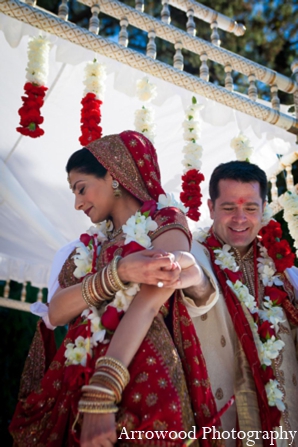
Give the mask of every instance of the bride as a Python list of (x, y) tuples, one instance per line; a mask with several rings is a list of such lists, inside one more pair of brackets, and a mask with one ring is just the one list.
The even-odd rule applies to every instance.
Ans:
[[(59, 288), (52, 297), (49, 307), (50, 322), (55, 326), (70, 323), (66, 338), (55, 355), (47, 350), (43, 325), (39, 324), (39, 341), (34, 343), (24, 371), (19, 402), (10, 427), (16, 446), (82, 446), (143, 445), (157, 446), (156, 433), (150, 441), (143, 434), (141, 440), (117, 438), (124, 427), (127, 432), (165, 431), (166, 435), (161, 444), (167, 447), (183, 444), (179, 434), (206, 425), (216, 410), (201, 349), (179, 289), (198, 284), (202, 297), (209, 296), (212, 287), (189, 253), (191, 238), (184, 213), (179, 208), (162, 206), (158, 198), (164, 194), (161, 184), (156, 152), (152, 144), (142, 135), (133, 131), (125, 131), (118, 135), (107, 136), (74, 153), (67, 163), (68, 180), (75, 197), (75, 208), (86, 213), (95, 226), (81, 236), (79, 244), (66, 260), (59, 275)], [(145, 278), (148, 259), (159, 264), (159, 272), (154, 286), (151, 277)], [(39, 368), (35, 383), (28, 384), (28, 377), (33, 368)], [(37, 346), (44, 356), (34, 366), (33, 351), (37, 352)]]

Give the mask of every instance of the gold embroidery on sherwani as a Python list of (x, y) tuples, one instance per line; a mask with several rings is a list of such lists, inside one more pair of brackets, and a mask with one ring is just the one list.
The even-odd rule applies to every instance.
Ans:
[(224, 396), (224, 394), (222, 388), (218, 388), (215, 393), (215, 396), (217, 400), (222, 400)]
[(222, 334), (220, 341), (222, 347), (225, 347), (226, 345), (226, 340), (224, 336)]

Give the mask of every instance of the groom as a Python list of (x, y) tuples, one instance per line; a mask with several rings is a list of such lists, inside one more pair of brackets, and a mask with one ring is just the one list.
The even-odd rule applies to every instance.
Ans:
[[(235, 403), (221, 418), (224, 431), (242, 433), (244, 438), (252, 430), (268, 432), (279, 426), (288, 431), (298, 431), (298, 364), (297, 360), (298, 312), (293, 288), (287, 278), (285, 267), (293, 264), (294, 255), (290, 254), (282, 260), (285, 252), (279, 252), (281, 233), (278, 224), (273, 222), (261, 230), (262, 238), (256, 238), (261, 228), (267, 190), (267, 179), (265, 173), (257, 166), (247, 162), (233, 161), (217, 166), (210, 179), (208, 204), (213, 225), (206, 238), (201, 237), (202, 244), (194, 242), (192, 252), (216, 289), (207, 299), (202, 300), (195, 286), (186, 290), (188, 311), (194, 323), (204, 356), (218, 411), (222, 408), (231, 396), (235, 395)], [(270, 445), (270, 434), (268, 439), (256, 436), (255, 446)], [(277, 445), (292, 445), (292, 438), (287, 439), (277, 439)], [(231, 436), (226, 441), (227, 445), (236, 445), (236, 438)], [(276, 266), (266, 252), (276, 253)]]

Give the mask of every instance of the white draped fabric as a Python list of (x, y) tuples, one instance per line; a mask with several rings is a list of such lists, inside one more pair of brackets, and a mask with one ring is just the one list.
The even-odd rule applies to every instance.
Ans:
[[(0, 114), (1, 118), (0, 137), (0, 279), (12, 279), (19, 282), (30, 281), (34, 286), (45, 287), (48, 281), (51, 263), (56, 251), (65, 244), (74, 239), (89, 226), (89, 218), (73, 209), (73, 197), (66, 180), (65, 165), (70, 154), (80, 148), (78, 138), (80, 134), (80, 115), (85, 63), (94, 59), (95, 53), (48, 34), (51, 43), (49, 76), (47, 86), (49, 87), (42, 113), (45, 119), (42, 127), (46, 134), (38, 139), (22, 136), (16, 131), (19, 121), (18, 110), (22, 104), (21, 99), (26, 74), (28, 36), (39, 35), (37, 29), (4, 15), (0, 13), (0, 43), (1, 53), (0, 76)], [(255, 149), (254, 161), (270, 175), (278, 165), (276, 154), (289, 154), (297, 150), (295, 136), (283, 130), (201, 97), (195, 96), (205, 107), (200, 113), (202, 132), (201, 143), (204, 149), (202, 171), (207, 179), (202, 186), (205, 200), (207, 196), (207, 186), (210, 173), (217, 164), (236, 158), (229, 142), (242, 131), (247, 135)], [(179, 196), (182, 170), (183, 127), (184, 110), (191, 102), (191, 92), (151, 77), (151, 81), (157, 85), (158, 96), (153, 102), (157, 128), (155, 141), (160, 163), (164, 189)], [(107, 66), (106, 92), (102, 110), (102, 125), (104, 135), (134, 128), (134, 112), (143, 105), (136, 97), (136, 81), (144, 76), (142, 72), (102, 56), (96, 58)], [(209, 223), (207, 208), (203, 205), (201, 227)]]

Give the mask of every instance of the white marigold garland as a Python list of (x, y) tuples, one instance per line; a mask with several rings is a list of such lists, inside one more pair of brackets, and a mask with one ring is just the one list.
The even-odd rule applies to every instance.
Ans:
[(296, 249), (296, 255), (298, 258), (298, 196), (296, 192), (286, 191), (283, 195), (279, 200), (284, 209), (284, 213), (283, 214), (284, 218), (288, 225), (289, 231), (291, 236), (294, 240), (294, 246)]
[(238, 136), (232, 139), (230, 144), (231, 148), (235, 150), (236, 157), (238, 161), (250, 161), (250, 158), (253, 152), (253, 148), (249, 139), (245, 135), (240, 132)]
[[(148, 105), (147, 106), (143, 105), (142, 108), (135, 111), (135, 130), (143, 134), (153, 143), (154, 141), (156, 128), (155, 123), (155, 115), (154, 111), (152, 107)], [(137, 81), (137, 87), (136, 91), (138, 99), (143, 102), (149, 102), (155, 98), (157, 94), (157, 90), (155, 85), (150, 82), (149, 78), (146, 75), (145, 77)]]
[(28, 43), (28, 61), (26, 71), (26, 79), (31, 83), (40, 86), (46, 85), (48, 76), (49, 66), (49, 60), (50, 42), (46, 37), (42, 36), (37, 36), (30, 39)]
[(202, 161), (201, 161), (203, 150), (202, 146), (198, 142), (201, 137), (201, 128), (199, 120), (199, 112), (204, 106), (198, 103), (195, 97), (192, 97), (192, 102), (190, 106), (186, 109), (185, 114), (185, 119), (182, 124), (184, 130), (183, 137), (186, 143), (183, 149), (184, 157), (182, 163), (184, 167), (184, 174), (188, 171), (193, 169), (200, 170), (202, 165)]

